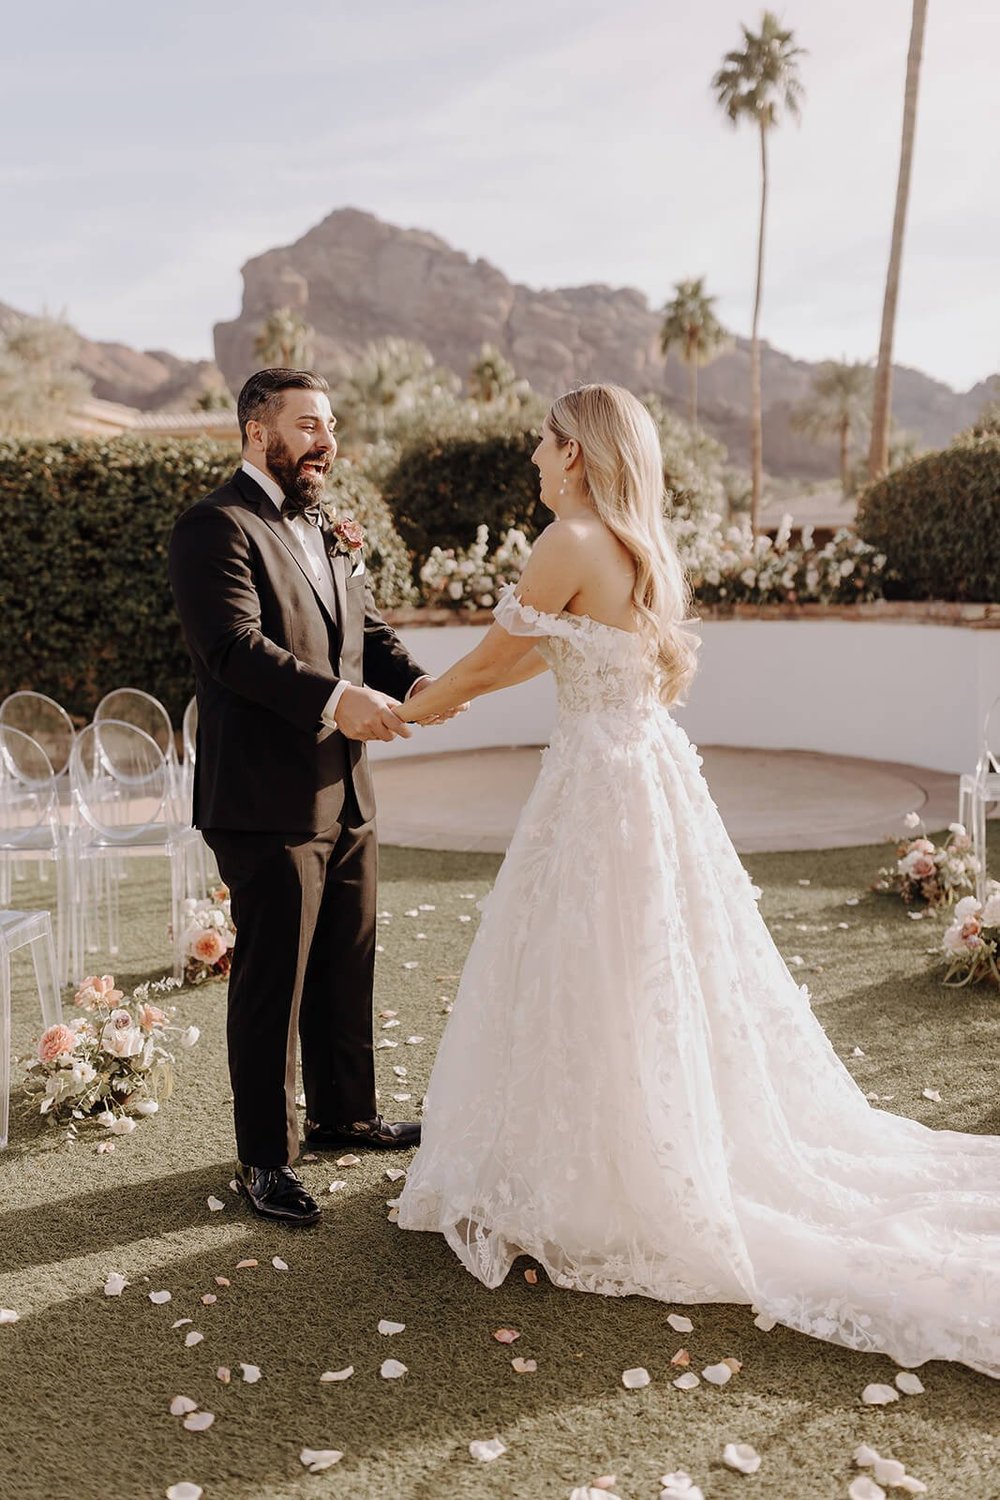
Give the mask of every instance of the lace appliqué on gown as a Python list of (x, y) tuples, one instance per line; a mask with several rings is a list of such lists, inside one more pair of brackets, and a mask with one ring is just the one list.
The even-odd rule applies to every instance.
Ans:
[(507, 589), (493, 613), (511, 634), (534, 636), (556, 679), (558, 721), (474, 941), (428, 1089), (422, 1142), (401, 1197), (400, 1226), (442, 1233), (468, 1269), (489, 1287), (500, 1284), (518, 1254), (530, 1253), (558, 1285), (611, 1295), (641, 1294), (672, 1302), (750, 1302), (789, 1327), (860, 1350), (887, 1352), (903, 1365), (948, 1358), (1000, 1376), (1000, 1141), (927, 1128), (872, 1108), (835, 1053), (756, 911), (756, 893), (728, 838), (700, 771), (700, 757), (657, 697), (641, 638), (581, 616), (540, 614)]

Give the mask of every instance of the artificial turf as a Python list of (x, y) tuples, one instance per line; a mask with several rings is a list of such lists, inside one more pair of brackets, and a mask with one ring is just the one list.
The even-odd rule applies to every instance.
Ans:
[[(85, 1127), (76, 1146), (23, 1106), (13, 1063), (11, 1145), (0, 1158), (0, 1306), (17, 1310), (19, 1321), (0, 1327), (0, 1496), (5, 1500), (152, 1500), (183, 1479), (202, 1485), (206, 1500), (292, 1500), (321, 1495), (401, 1500), (568, 1497), (571, 1489), (612, 1473), (621, 1500), (656, 1500), (661, 1474), (685, 1468), (709, 1499), (824, 1500), (846, 1496), (859, 1442), (901, 1459), (936, 1497), (994, 1500), (1000, 1495), (1000, 1384), (943, 1362), (923, 1367), (925, 1394), (873, 1409), (859, 1400), (866, 1383), (893, 1381), (891, 1360), (844, 1351), (779, 1328), (758, 1332), (746, 1307), (677, 1309), (640, 1298), (606, 1299), (525, 1282), (522, 1261), (498, 1291), (481, 1288), (436, 1236), (401, 1233), (386, 1218), (397, 1189), (384, 1171), (407, 1160), (369, 1155), (359, 1167), (335, 1168), (333, 1154), (299, 1166), (326, 1211), (321, 1226), (296, 1233), (253, 1219), (228, 1187), (234, 1165), (224, 1041), (225, 983), (217, 981), (175, 995), (179, 1018), (202, 1028), (198, 1047), (180, 1055), (175, 1096), (109, 1154), (95, 1154), (102, 1129)], [(940, 1127), (999, 1132), (1000, 994), (989, 988), (945, 990), (927, 949), (940, 943), (941, 921), (911, 921), (898, 901), (866, 892), (885, 848), (751, 856), (745, 861), (764, 892), (762, 907), (781, 949), (810, 987), (819, 1018), (862, 1086), (886, 1107)], [(377, 1053), (381, 1104), (389, 1117), (407, 1117), (420, 1099), (477, 917), (476, 904), (498, 867), (494, 856), (383, 850), (377, 1009), (397, 1010), (400, 1026), (376, 1033), (401, 1044)], [(129, 985), (162, 972), (167, 958), (165, 877), (160, 862), (130, 859), (122, 888), (123, 950), (117, 962), (95, 954), (93, 967)], [(696, 1370), (732, 1354), (744, 1368), (726, 1387), (676, 1391), (669, 1359), (683, 1343)], [(27, 966), (16, 965), (12, 1050), (25, 1055), (40, 1027)], [(167, 1408), (178, 1393), (217, 1415), (209, 1431), (191, 1434)], [(764, 1458), (758, 1474), (744, 1477), (720, 1462), (728, 1441), (751, 1443)], [(298, 1460), (301, 1448), (343, 1450), (337, 1466), (312, 1476)], [(470, 1457), (469, 1441), (501, 1437), (508, 1451), (491, 1464)], [(45, 906), (46, 888), (29, 880), (15, 887), (15, 905)], [(642, 1365), (653, 1379), (644, 1390), (623, 1389), (621, 1372)], [(695, 1332), (678, 1336), (665, 1321), (670, 1310), (691, 1313)], [(378, 1369), (391, 1356), (408, 1366), (403, 1379), (382, 1380)], [(109, 1271), (129, 1278), (120, 1298), (102, 1293)], [(538, 1360), (536, 1374), (515, 1375), (511, 1356)], [(321, 1384), (320, 1374), (351, 1366), (352, 1379)], [(492, 1338), (501, 1326), (521, 1331), (513, 1348)], [(407, 1325), (396, 1337), (376, 1332), (382, 1317)], [(261, 1368), (258, 1384), (240, 1380), (241, 1360)], [(153, 1306), (148, 1291), (169, 1289), (171, 1302)], [(198, 1346), (184, 1347), (191, 1326), (205, 1335)], [(234, 1370), (229, 1386), (216, 1380), (217, 1366)], [(924, 1087), (940, 1090), (940, 1104), (921, 1097)]]

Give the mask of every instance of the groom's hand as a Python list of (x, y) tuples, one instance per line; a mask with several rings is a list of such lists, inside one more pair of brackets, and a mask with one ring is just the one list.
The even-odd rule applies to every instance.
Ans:
[(409, 737), (412, 730), (393, 712), (396, 701), (382, 693), (366, 687), (349, 686), (342, 692), (333, 719), (340, 732), (350, 739), (361, 741), (377, 740), (390, 741), (396, 736)]

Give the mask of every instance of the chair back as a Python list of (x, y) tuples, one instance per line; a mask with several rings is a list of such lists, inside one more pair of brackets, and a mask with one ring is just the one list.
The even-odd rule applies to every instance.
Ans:
[(183, 758), (185, 767), (192, 771), (195, 764), (197, 755), (197, 742), (198, 708), (196, 697), (192, 696), (185, 709), (182, 726), (183, 752)]
[(0, 723), (0, 846), (7, 849), (53, 847), (59, 818), (58, 779), (43, 747), (30, 736), (15, 728)]
[(70, 754), (76, 731), (69, 715), (61, 705), (47, 695), (29, 690), (23, 690), (10, 694), (0, 705), (0, 724), (16, 729), (30, 736), (45, 752), (56, 776), (67, 778)]
[(979, 775), (1000, 774), (1000, 695), (994, 701), (987, 713), (984, 723), (982, 749), (977, 770)]
[(77, 734), (70, 760), (70, 776), (74, 805), (83, 824), (108, 843), (139, 842), (146, 833), (176, 830), (181, 824), (166, 756), (151, 736), (134, 724), (106, 718), (96, 721)]
[(166, 709), (156, 698), (142, 690), (131, 688), (112, 690), (102, 698), (94, 713), (94, 722), (112, 720), (136, 726), (152, 739), (169, 763), (176, 762), (176, 748), (172, 724)]

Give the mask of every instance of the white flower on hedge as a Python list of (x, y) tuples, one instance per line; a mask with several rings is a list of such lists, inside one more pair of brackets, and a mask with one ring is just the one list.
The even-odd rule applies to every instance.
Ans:
[(464, 590), (462, 583), (457, 581), (449, 584), (447, 592), (452, 599), (456, 601), (460, 600), (463, 596)]
[(121, 1008), (113, 1010), (103, 1029), (101, 1041), (102, 1050), (113, 1056), (120, 1058), (127, 1058), (135, 1056), (142, 1052), (144, 1041), (143, 1033), (133, 1020), (128, 1010)]

